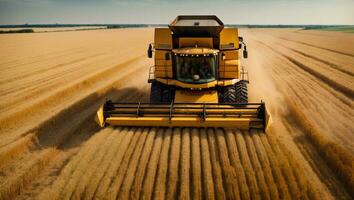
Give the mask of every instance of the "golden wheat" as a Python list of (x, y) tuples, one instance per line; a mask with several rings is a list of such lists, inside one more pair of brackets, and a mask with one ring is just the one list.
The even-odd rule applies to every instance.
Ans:
[(172, 129), (166, 129), (164, 133), (162, 147), (159, 158), (158, 169), (156, 172), (155, 185), (154, 198), (159, 199), (164, 199), (166, 191), (167, 174), (168, 164), (168, 159), (170, 146), (171, 138), (171, 133)]

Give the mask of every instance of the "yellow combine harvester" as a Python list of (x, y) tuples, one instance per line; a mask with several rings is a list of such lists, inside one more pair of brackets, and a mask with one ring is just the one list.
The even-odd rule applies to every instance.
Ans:
[(217, 16), (179, 16), (166, 28), (155, 28), (155, 42), (149, 45), (148, 52), (148, 57), (152, 59), (153, 51), (155, 55), (155, 65), (150, 68), (148, 83), (151, 83), (150, 103), (116, 103), (108, 100), (97, 112), (96, 120), (101, 127), (108, 125), (133, 126), (191, 127), (225, 127), (246, 129), (251, 128), (266, 128), (268, 117), (264, 103), (248, 103), (247, 89), (248, 79), (248, 73), (240, 66), (239, 50), (243, 48), (243, 57), (248, 58), (247, 49), (242, 37), (238, 37), (238, 28), (226, 28)]

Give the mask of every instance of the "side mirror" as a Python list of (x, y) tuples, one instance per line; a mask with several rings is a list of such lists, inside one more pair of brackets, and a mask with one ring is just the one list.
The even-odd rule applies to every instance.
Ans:
[(165, 60), (170, 60), (170, 54), (169, 53), (165, 53)]
[(152, 58), (152, 46), (153, 45), (149, 44), (148, 51), (147, 50), (148, 58)]
[(243, 51), (243, 56), (246, 60), (248, 57), (248, 52), (245, 48)]

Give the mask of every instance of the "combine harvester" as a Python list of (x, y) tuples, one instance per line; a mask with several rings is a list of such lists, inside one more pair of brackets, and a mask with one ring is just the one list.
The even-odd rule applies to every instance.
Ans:
[(155, 28), (154, 43), (149, 45), (148, 52), (148, 57), (152, 59), (153, 51), (155, 55), (155, 65), (150, 68), (148, 82), (151, 83), (150, 103), (126, 103), (107, 101), (97, 112), (96, 121), (102, 127), (107, 125), (122, 126), (148, 126), (171, 127), (215, 127), (248, 129), (253, 128), (266, 129), (268, 116), (264, 102), (258, 103), (248, 103), (247, 84), (249, 83), (247, 71), (240, 65), (239, 50), (243, 48), (243, 57), (247, 58), (248, 54), (243, 38), (238, 36), (238, 28), (225, 28), (221, 20), (215, 16), (179, 16), (166, 28)]

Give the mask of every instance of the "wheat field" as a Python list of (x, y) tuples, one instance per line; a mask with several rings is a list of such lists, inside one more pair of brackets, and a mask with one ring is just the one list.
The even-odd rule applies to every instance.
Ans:
[(0, 163), (0, 199), (352, 199), (354, 194), (354, 133), (354, 35), (346, 33), (293, 29), (241, 29), (240, 33), (248, 45), (250, 59), (242, 60), (250, 75), (249, 94), (251, 102), (265, 101), (272, 118), (271, 126), (267, 131), (212, 128), (187, 128), (116, 127), (98, 128), (93, 119), (96, 109), (107, 99), (132, 102), (148, 102), (150, 86), (147, 82), (149, 68), (154, 60), (145, 58), (147, 46), (153, 39), (153, 29), (139, 28), (135, 29), (94, 30), (62, 32), (0, 35)]

